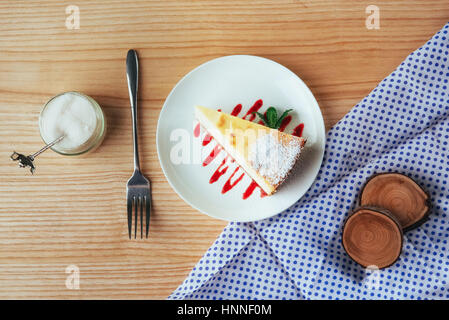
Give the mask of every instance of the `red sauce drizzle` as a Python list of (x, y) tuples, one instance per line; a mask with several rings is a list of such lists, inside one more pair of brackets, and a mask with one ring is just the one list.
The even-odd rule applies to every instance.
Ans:
[(302, 123), (300, 124), (296, 127), (295, 128), (293, 131), (292, 135), (299, 137), (301, 137), (303, 132), (304, 126), (304, 124)]
[(211, 184), (217, 181), (221, 176), (225, 174), (228, 168), (227, 164), (226, 166), (225, 166), (227, 158), (226, 156), (222, 161), (220, 165), (216, 170), (210, 179), (209, 182)]
[(243, 194), (243, 197), (241, 197), (245, 200), (250, 197), (256, 188), (260, 188), (260, 194), (261, 198), (265, 197), (267, 195), (253, 179), (251, 183)]
[(285, 117), (282, 122), (280, 126), (279, 131), (283, 132), (290, 122), (291, 122), (292, 118), (289, 114), (288, 116)]
[(246, 190), (243, 194), (243, 197), (241, 197), (245, 200), (251, 196), (255, 188), (258, 187), (257, 183), (253, 180)]
[(242, 110), (242, 106), (241, 104), (237, 104), (234, 108), (232, 112), (231, 113), (232, 116), (237, 116), (240, 112)]
[(203, 139), (202, 144), (204, 146), (205, 146), (210, 143), (210, 140), (211, 142), (213, 138), (212, 137), (209, 133), (206, 133), (206, 134)]
[(231, 181), (231, 180), (236, 173), (240, 168), (241, 167), (236, 167), (234, 171), (228, 179), (222, 189), (222, 195), (230, 190), (242, 180), (245, 174), (246, 173), (242, 173), (232, 184)]
[[(260, 99), (254, 103), (254, 104), (243, 117), (243, 119), (247, 120), (252, 121), (256, 118), (256, 115), (254, 114), (253, 113), (257, 111), (262, 107), (263, 103), (264, 102)], [(245, 118), (249, 115), (251, 117), (248, 119)]]
[(216, 145), (214, 148), (205, 160), (204, 159), (203, 166), (207, 166), (209, 164), (215, 159), (222, 149), (220, 145)]
[(200, 133), (200, 123), (199, 123), (195, 126), (194, 131), (194, 137), (199, 137)]

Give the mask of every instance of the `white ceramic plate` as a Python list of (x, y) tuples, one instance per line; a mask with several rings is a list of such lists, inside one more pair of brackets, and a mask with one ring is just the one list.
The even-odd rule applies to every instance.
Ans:
[[(323, 157), (325, 141), (325, 130), (322, 116), (318, 104), (309, 89), (299, 77), (283, 66), (271, 60), (255, 56), (235, 55), (215, 59), (201, 65), (182, 78), (168, 96), (161, 111), (157, 128), (157, 147), (160, 163), (167, 180), (180, 197), (193, 207), (210, 216), (230, 221), (254, 221), (270, 217), (279, 213), (290, 207), (305, 194), (317, 176)], [(307, 138), (306, 146), (302, 154), (300, 163), (275, 195), (260, 198), (260, 189), (256, 189), (250, 197), (244, 200), (242, 195), (252, 181), (246, 174), (236, 186), (222, 195), (222, 188), (233, 172), (237, 164), (231, 163), (226, 173), (216, 182), (210, 185), (209, 180), (226, 154), (223, 150), (212, 163), (205, 167), (194, 157), (199, 155), (198, 150), (202, 150), (202, 160), (208, 155), (215, 144), (214, 140), (203, 148), (198, 147), (195, 152), (193, 147), (201, 144), (203, 129), (199, 138), (194, 137), (193, 132), (196, 122), (194, 118), (194, 105), (200, 105), (212, 108), (221, 108), (223, 112), (230, 113), (237, 104), (242, 104), (243, 108), (240, 116), (244, 115), (258, 98), (263, 100), (263, 107), (259, 110), (263, 112), (271, 105), (283, 110), (290, 108), (294, 110), (291, 114), (293, 118), (285, 132), (290, 133), (300, 123), (304, 123), (303, 137)], [(190, 157), (178, 149), (181, 145), (190, 150)], [(185, 155), (184, 163), (177, 164), (181, 159), (172, 155)], [(241, 168), (234, 176), (231, 183), (242, 174)]]

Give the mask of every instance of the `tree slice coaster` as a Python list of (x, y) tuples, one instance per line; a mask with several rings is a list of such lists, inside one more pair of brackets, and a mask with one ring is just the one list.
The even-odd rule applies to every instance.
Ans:
[(386, 209), (391, 213), (399, 220), (400, 224), (404, 230), (409, 230), (425, 222), (429, 213), (430, 205), (429, 195), (411, 178), (402, 174), (396, 173), (384, 173), (372, 176), (366, 183), (360, 194), (359, 203), (362, 206), (372, 206)]
[(364, 267), (374, 266), (380, 269), (390, 266), (397, 260), (400, 255), (402, 248), (403, 237), (402, 228), (397, 219), (388, 211), (376, 208), (364, 207), (359, 207), (346, 221), (343, 230), (342, 240), (343, 246), (348, 255), (356, 262)]

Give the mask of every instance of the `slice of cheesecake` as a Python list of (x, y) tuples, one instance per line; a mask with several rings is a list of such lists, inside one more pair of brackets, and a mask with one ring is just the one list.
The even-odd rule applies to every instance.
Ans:
[(224, 149), (240, 166), (262, 189), (268, 195), (272, 195), (287, 177), (296, 163), (299, 157), (306, 140), (277, 130), (218, 111), (200, 106), (195, 106), (195, 116), (202, 126)]

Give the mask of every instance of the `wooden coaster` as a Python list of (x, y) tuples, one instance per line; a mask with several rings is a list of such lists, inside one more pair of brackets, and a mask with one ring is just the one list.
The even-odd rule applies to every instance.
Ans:
[(430, 203), (428, 194), (411, 178), (402, 174), (396, 173), (381, 173), (373, 176), (367, 181), (360, 194), (359, 203), (362, 206), (372, 206), (387, 210), (396, 217), (402, 227), (406, 231), (416, 227), (426, 221), (429, 213)]
[(402, 248), (403, 237), (402, 228), (396, 218), (388, 211), (376, 208), (364, 207), (359, 207), (346, 221), (343, 230), (342, 242), (345, 250), (352, 259), (363, 267), (374, 266), (380, 269), (390, 266), (397, 260), (400, 255)]

